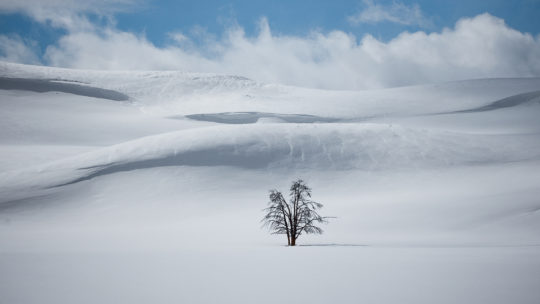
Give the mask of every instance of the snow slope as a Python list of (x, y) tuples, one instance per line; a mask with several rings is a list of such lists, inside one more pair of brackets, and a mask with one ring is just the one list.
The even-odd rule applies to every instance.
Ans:
[[(272, 291), (292, 283), (315, 292), (292, 294), (285, 302), (399, 303), (539, 303), (540, 293), (536, 287), (540, 277), (540, 79), (479, 79), (433, 85), (366, 91), (328, 91), (260, 83), (242, 77), (174, 72), (114, 72), (71, 70), (0, 62), (0, 295), (0, 303), (254, 303), (276, 302)], [(299, 248), (283, 248), (283, 236), (273, 236), (259, 228), (268, 189), (277, 188), (285, 191), (291, 180), (303, 177), (314, 190), (314, 199), (324, 204), (323, 214), (336, 216), (320, 236), (301, 236)], [(298, 268), (282, 267), (288, 263)]]

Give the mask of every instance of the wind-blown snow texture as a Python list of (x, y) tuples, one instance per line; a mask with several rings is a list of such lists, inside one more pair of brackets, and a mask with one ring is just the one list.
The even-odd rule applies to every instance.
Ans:
[[(366, 91), (328, 91), (259, 83), (237, 76), (167, 72), (110, 72), (74, 70), (0, 63), (0, 298), (0, 303), (275, 303), (271, 290), (292, 285), (317, 292), (287, 294), (287, 302), (339, 303), (538, 303), (540, 274), (540, 78), (471, 80), (434, 85)], [(313, 189), (314, 199), (324, 204), (323, 214), (335, 216), (322, 236), (301, 236), (299, 248), (283, 248), (283, 236), (272, 236), (259, 227), (269, 188), (286, 189), (292, 178), (303, 177)]]

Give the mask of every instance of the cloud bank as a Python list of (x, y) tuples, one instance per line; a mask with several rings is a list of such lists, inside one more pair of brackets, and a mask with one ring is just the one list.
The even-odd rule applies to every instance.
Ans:
[[(259, 81), (329, 89), (360, 89), (399, 86), (475, 78), (540, 76), (540, 38), (510, 28), (503, 20), (488, 14), (484, 14), (471, 18), (464, 18), (458, 21), (453, 28), (445, 28), (441, 32), (427, 33), (421, 31), (412, 33), (404, 32), (386, 43), (368, 34), (358, 40), (354, 35), (340, 31), (323, 32), (315, 31), (306, 36), (273, 35), (266, 19), (261, 20), (258, 34), (248, 37), (240, 26), (228, 29), (222, 37), (207, 37), (194, 41), (192, 34), (179, 32), (169, 33), (170, 43), (162, 47), (156, 46), (142, 34), (120, 31), (112, 23), (100, 26), (90, 25), (84, 20), (85, 25), (57, 23), (67, 29), (67, 33), (56, 43), (47, 47), (41, 62), (47, 65), (76, 68), (101, 69), (178, 70), (242, 75)], [(31, 51), (33, 45), (23, 40), (0, 36), (0, 51), (3, 60), (34, 63), (36, 58)]]

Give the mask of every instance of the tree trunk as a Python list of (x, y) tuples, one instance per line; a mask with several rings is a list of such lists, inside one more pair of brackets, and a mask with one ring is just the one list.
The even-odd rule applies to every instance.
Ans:
[(296, 240), (297, 239), (293, 236), (291, 237), (290, 246), (295, 246)]

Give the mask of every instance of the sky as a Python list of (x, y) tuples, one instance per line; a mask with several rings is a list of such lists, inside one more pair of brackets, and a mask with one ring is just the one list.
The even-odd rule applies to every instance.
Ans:
[(222, 1), (214, 0), (185, 1), (159, 0), (0, 0), (0, 60), (12, 62), (72, 68), (113, 70), (173, 70), (241, 75), (259, 81), (328, 89), (359, 89), (389, 87), (476, 78), (513, 77), (539, 77), (540, 71), (540, 0), (492, 0), (488, 1), (396, 0), (273, 1), (243, 0)]

